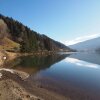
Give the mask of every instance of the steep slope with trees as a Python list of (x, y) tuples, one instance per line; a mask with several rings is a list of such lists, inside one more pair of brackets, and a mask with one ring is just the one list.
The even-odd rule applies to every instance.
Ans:
[[(42, 35), (32, 30), (26, 26), (25, 26), (21, 23), (11, 18), (3, 16), (4, 15), (0, 15), (0, 38), (2, 38), (2, 40), (6, 37), (7, 40), (12, 41), (11, 44), (13, 44), (13, 50), (24, 52), (42, 51), (73, 51), (70, 48), (61, 43), (54, 40), (50, 38), (45, 35)], [(0, 41), (1, 43), (1, 39)]]

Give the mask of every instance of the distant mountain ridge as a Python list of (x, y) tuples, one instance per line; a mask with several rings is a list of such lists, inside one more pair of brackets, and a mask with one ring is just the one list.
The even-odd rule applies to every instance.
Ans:
[[(21, 52), (34, 52), (34, 51), (72, 51), (73, 50), (61, 43), (60, 42), (56, 41), (48, 37), (46, 35), (42, 35), (34, 31), (29, 29), (27, 26), (25, 26), (21, 23), (11, 18), (8, 17), (5, 17), (6, 16), (0, 15), (0, 38), (2, 39), (0, 40), (0, 47), (1, 49), (6, 49), (6, 50), (21, 51)], [(5, 38), (6, 38), (6, 41), (5, 42), (1, 42), (4, 41)], [(9, 45), (7, 43), (8, 43), (8, 42), (6, 42), (6, 41), (9, 41)], [(7, 44), (6, 47), (5, 44)], [(9, 45), (12, 45), (9, 47)], [(10, 44), (11, 43), (11, 44)], [(7, 45), (8, 45), (8, 46)]]
[(79, 51), (95, 51), (99, 49), (100, 47), (100, 37), (99, 37), (92, 39), (84, 41), (85, 42), (82, 42), (72, 45), (69, 46), (70, 48), (75, 49)]

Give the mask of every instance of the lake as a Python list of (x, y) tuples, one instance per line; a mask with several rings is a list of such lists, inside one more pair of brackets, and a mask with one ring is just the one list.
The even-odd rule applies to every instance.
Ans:
[(11, 68), (23, 71), (29, 73), (29, 77), (25, 80), (32, 82), (31, 83), (36, 85), (40, 87), (41, 88), (45, 88), (49, 90), (65, 96), (70, 98), (73, 100), (100, 100), (100, 54), (98, 53), (90, 53), (86, 52), (88, 53), (78, 53), (68, 54), (62, 53), (64, 54), (59, 54), (44, 56), (30, 56), (20, 57), (9, 62), (9, 64), (10, 68)]

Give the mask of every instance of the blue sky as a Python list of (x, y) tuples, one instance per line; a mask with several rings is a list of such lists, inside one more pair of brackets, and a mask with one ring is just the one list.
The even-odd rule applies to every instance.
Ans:
[(77, 40), (77, 36), (79, 40), (79, 38), (89, 36), (100, 33), (100, 0), (0, 0), (0, 13), (6, 16), (12, 17), (13, 18), (17, 20), (30, 27), (31, 29), (36, 31), (42, 34), (45, 34), (52, 38), (56, 40), (61, 41), (67, 44), (68, 41), (70, 44), (69, 40)]

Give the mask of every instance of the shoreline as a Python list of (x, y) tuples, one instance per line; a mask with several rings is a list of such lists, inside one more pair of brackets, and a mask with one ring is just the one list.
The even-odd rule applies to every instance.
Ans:
[(6, 69), (2, 68), (0, 71), (1, 75), (2, 75), (0, 79), (0, 100), (6, 100), (4, 99), (10, 100), (14, 100), (18, 99), (23, 100), (71, 100), (63, 96), (58, 94), (51, 91), (48, 91), (47, 89), (39, 87), (35, 85), (31, 85), (31, 83), (26, 80), (28, 77), (27, 73), (25, 73), (23, 72), (10, 69)]
[[(49, 55), (62, 54), (72, 54), (76, 52), (71, 52), (67, 51), (69, 52), (65, 51), (67, 52), (63, 51), (62, 52), (56, 51), (47, 51), (37, 52), (27, 53), (15, 52), (1, 51), (0, 52), (0, 62), (2, 62), (3, 64), (3, 62), (12, 60), (18, 57), (25, 56), (33, 56), (31, 55), (36, 56), (45, 56)], [(0, 65), (1, 65), (1, 64), (0, 63)]]
[[(44, 77), (39, 80), (29, 80), (29, 78), (31, 75), (26, 72), (22, 70), (22, 71), (10, 68), (10, 66), (8, 63), (5, 68), (5, 66), (2, 67), (4, 68), (0, 68), (0, 100), (6, 100), (4, 99), (11, 100), (17, 100), (15, 99), (22, 100), (80, 100), (80, 98), (84, 98), (82, 100), (86, 99), (87, 97), (88, 99), (89, 100), (94, 100), (90, 97), (92, 97), (90, 93), (89, 95), (88, 92), (86, 92), (70, 85), (71, 84), (66, 84), (65, 87), (59, 85), (58, 82), (50, 79), (50, 80), (46, 78), (46, 80)], [(12, 55), (10, 57), (10, 59), (12, 59), (17, 56), (18, 56), (19, 58), (20, 54), (19, 55), (16, 53), (8, 52), (8, 55)], [(74, 52), (68, 52), (71, 54)], [(94, 96), (93, 98), (95, 99), (96, 97)], [(23, 56), (22, 54), (21, 56)], [(27, 54), (26, 56), (28, 56)], [(45, 57), (45, 54), (44, 55)], [(6, 97), (8, 98), (5, 98)], [(76, 97), (78, 98), (75, 98)]]
[[(0, 73), (0, 100), (6, 100), (4, 99), (11, 100), (17, 100), (15, 99), (24, 100), (70, 100), (70, 99), (56, 93), (47, 89), (39, 87), (35, 85), (33, 85), (29, 82), (26, 80), (29, 76), (29, 74), (24, 72), (11, 69), (9, 69), (9, 64), (6, 69), (5, 67), (4, 69), (3, 65), (4, 63), (10, 60), (12, 60), (16, 58), (16, 57), (25, 56), (29, 56), (34, 54), (32, 53), (17, 53), (2, 51), (0, 51), (0, 66), (1, 64)], [(50, 52), (48, 53), (42, 53), (42, 55), (46, 55), (55, 54), (55, 53)], [(41, 55), (41, 53), (33, 53), (36, 55)], [(6, 59), (3, 58), (7, 57), (6, 58)]]

